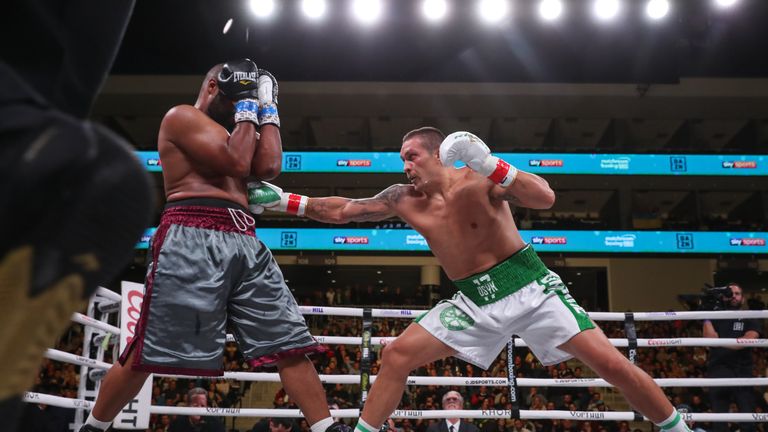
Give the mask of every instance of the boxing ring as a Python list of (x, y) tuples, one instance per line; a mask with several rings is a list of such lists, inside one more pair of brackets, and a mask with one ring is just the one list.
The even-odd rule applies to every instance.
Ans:
[[(416, 386), (474, 386), (505, 387), (509, 389), (512, 409), (462, 410), (396, 410), (391, 417), (398, 419), (424, 419), (461, 418), (483, 419), (518, 418), (526, 420), (558, 419), (584, 421), (649, 421), (638, 413), (631, 411), (598, 411), (528, 410), (519, 408), (518, 387), (613, 387), (601, 378), (565, 378), (561, 379), (515, 378), (513, 349), (526, 346), (524, 340), (514, 337), (507, 346), (507, 377), (449, 377), (409, 376), (406, 384)], [(24, 393), (24, 401), (77, 410), (72, 427), (77, 430), (92, 407), (97, 394), (99, 382), (111, 365), (104, 360), (109, 339), (121, 336), (121, 329), (107, 323), (111, 316), (121, 310), (121, 303), (126, 297), (100, 287), (90, 301), (86, 314), (74, 313), (71, 321), (85, 326), (83, 353), (90, 354), (96, 346), (96, 358), (84, 357), (49, 348), (44, 355), (48, 359), (81, 366), (78, 397), (74, 399), (33, 392)], [(733, 346), (768, 347), (768, 339), (686, 338), (635, 338), (635, 321), (663, 321), (741, 318), (768, 319), (768, 310), (752, 311), (697, 311), (624, 313), (592, 312), (588, 315), (595, 321), (624, 321), (626, 338), (609, 338), (614, 347), (628, 348), (628, 356), (633, 363), (638, 348), (679, 347), (722, 347)], [(324, 384), (360, 385), (363, 402), (366, 397), (369, 386), (377, 378), (370, 374), (370, 354), (372, 347), (391, 341), (393, 337), (371, 337), (372, 318), (397, 318), (412, 319), (427, 310), (397, 309), (381, 309), (315, 306), (299, 306), (303, 315), (356, 317), (362, 319), (362, 337), (315, 336), (320, 344), (337, 344), (362, 346), (361, 373), (354, 375), (319, 375)], [(225, 408), (212, 407), (200, 408), (149, 405), (143, 409), (137, 408), (137, 414), (148, 419), (150, 414), (244, 417), (304, 417), (298, 409)], [(659, 387), (742, 387), (768, 386), (768, 378), (654, 378)], [(708, 422), (768, 422), (768, 413), (681, 413), (685, 421)], [(201, 377), (161, 374), (154, 376), (194, 379), (225, 379), (253, 382), (280, 382), (278, 373), (250, 372), (225, 372), (221, 377)], [(338, 418), (359, 418), (361, 409), (331, 409), (331, 415)], [(137, 318), (135, 308), (129, 311), (127, 316), (124, 307), (118, 317), (123, 321)], [(234, 341), (233, 335), (227, 335), (227, 341)], [(89, 379), (95, 388), (88, 388)]]

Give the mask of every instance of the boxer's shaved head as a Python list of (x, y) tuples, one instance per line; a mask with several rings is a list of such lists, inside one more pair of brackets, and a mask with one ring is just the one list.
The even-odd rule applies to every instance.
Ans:
[(411, 139), (417, 138), (421, 144), (430, 154), (438, 151), (441, 143), (445, 138), (445, 133), (434, 127), (423, 127), (411, 131), (405, 134), (403, 138), (403, 143)]

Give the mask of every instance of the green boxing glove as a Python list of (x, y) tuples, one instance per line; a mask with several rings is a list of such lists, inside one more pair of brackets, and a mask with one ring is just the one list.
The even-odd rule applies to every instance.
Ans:
[(304, 215), (308, 200), (307, 196), (284, 192), (281, 188), (267, 182), (252, 182), (248, 184), (248, 196), (249, 208), (253, 214), (261, 214), (265, 209), (302, 216)]

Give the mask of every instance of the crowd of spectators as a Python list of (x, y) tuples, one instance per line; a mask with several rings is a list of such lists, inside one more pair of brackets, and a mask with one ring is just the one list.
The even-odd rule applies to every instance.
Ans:
[(419, 285), (405, 289), (399, 286), (391, 287), (385, 284), (374, 285), (370, 284), (355, 284), (342, 287), (330, 287), (323, 289), (299, 286), (294, 286), (292, 292), (300, 305), (313, 306), (336, 306), (353, 305), (357, 307), (374, 305), (379, 306), (407, 305), (412, 306), (422, 306), (426, 308), (430, 303), (430, 292), (429, 287)]
[[(618, 394), (608, 388), (587, 387), (583, 388), (527, 387), (522, 389), (521, 408), (535, 410), (605, 411), (629, 409)], [(464, 397), (466, 409), (498, 410), (511, 409), (507, 387), (421, 386), (408, 386), (400, 404), (400, 410), (427, 410), (440, 409), (441, 395), (450, 390), (457, 390)], [(656, 378), (704, 378), (706, 373), (707, 349), (702, 347), (658, 347), (641, 349), (636, 358), (637, 365)], [(519, 420), (474, 420), (483, 432), (629, 432), (631, 424), (625, 422), (597, 422), (562, 420), (523, 421)], [(514, 359), (518, 378), (583, 378), (596, 376), (577, 361), (564, 362), (554, 366), (543, 367), (527, 349), (521, 349)], [(427, 365), (413, 372), (414, 376), (469, 377), (506, 377), (507, 365), (506, 351), (502, 352), (487, 372), (455, 358), (450, 358)], [(314, 358), (319, 371), (328, 374), (359, 374), (360, 348), (340, 345), (332, 348), (326, 355)], [(638, 338), (650, 338), (701, 337), (701, 325), (697, 321), (643, 322), (637, 324)], [(706, 387), (663, 388), (673, 405), (691, 407), (691, 412), (702, 413), (710, 410)], [(359, 406), (360, 395), (358, 386), (335, 385), (327, 388), (329, 401), (341, 408), (353, 408)], [(314, 334), (347, 336), (359, 334), (359, 320), (341, 317), (330, 322)], [(373, 334), (377, 336), (392, 336), (400, 333), (409, 322), (405, 320), (375, 320)], [(432, 420), (394, 420), (398, 432), (425, 432)], [(754, 377), (766, 377), (768, 361), (758, 348), (753, 353), (755, 367)], [(605, 323), (602, 327), (609, 337), (622, 338), (625, 334), (621, 323)], [(768, 411), (768, 391), (755, 387), (759, 413)], [(295, 407), (283, 392), (277, 392), (274, 407)], [(371, 372), (375, 375), (381, 362), (374, 352)], [(303, 432), (309, 432), (308, 426), (304, 422), (300, 426)], [(620, 407), (611, 407), (611, 401), (619, 401)], [(765, 425), (758, 425), (758, 431), (768, 431)], [(696, 426), (706, 429), (709, 425), (700, 423)]]
[[(629, 409), (611, 388), (521, 387), (521, 409), (537, 410), (605, 411)], [(251, 383), (220, 379), (215, 380), (155, 378), (152, 391), (152, 405), (187, 406), (187, 390), (201, 386), (208, 390), (209, 407), (238, 407)], [(408, 386), (400, 405), (400, 409), (417, 410), (440, 409), (441, 395), (450, 390), (457, 390), (465, 399), (465, 409), (502, 410), (511, 408), (507, 387), (489, 386)], [(637, 365), (656, 378), (704, 378), (706, 373), (707, 347), (673, 347), (640, 348), (636, 359)], [(482, 432), (632, 432), (628, 422), (597, 422), (562, 420), (473, 420)], [(72, 398), (76, 398), (80, 378), (78, 366), (45, 360), (36, 381), (35, 391)], [(518, 377), (541, 378), (577, 378), (594, 376), (591, 371), (575, 361), (564, 362), (554, 366), (543, 367), (526, 348), (518, 350), (513, 360)], [(504, 350), (487, 372), (453, 357), (427, 365), (411, 373), (418, 376), (463, 377), (506, 377), (508, 360)], [(326, 353), (312, 357), (316, 368), (321, 374), (360, 374), (361, 347), (353, 345), (329, 345)], [(701, 324), (696, 321), (670, 321), (666, 322), (641, 322), (636, 325), (639, 338), (701, 337)], [(358, 318), (310, 316), (308, 320), (313, 334), (324, 336), (360, 336), (361, 322)], [(688, 387), (684, 388), (663, 388), (674, 405), (688, 405), (695, 414), (709, 411), (707, 388)], [(326, 385), (329, 405), (340, 408), (357, 408), (360, 402), (360, 393), (358, 385)], [(67, 430), (73, 411), (48, 408), (48, 412), (41, 416), (47, 407), (37, 404), (29, 404), (25, 407), (27, 417), (35, 417), (38, 424), (44, 417), (60, 426), (39, 431)], [(274, 369), (252, 368), (243, 359), (235, 343), (227, 343), (223, 368), (228, 371), (274, 372)], [(401, 333), (411, 321), (404, 319), (387, 318), (373, 320), (373, 335), (393, 337)], [(55, 347), (60, 350), (81, 355), (83, 338), (82, 327), (74, 325)], [(425, 432), (431, 420), (395, 420), (396, 432)], [(753, 349), (755, 377), (766, 377), (768, 358), (761, 349)], [(150, 432), (167, 431), (175, 416), (152, 415)], [(608, 337), (623, 338), (625, 333), (621, 323), (604, 322), (601, 326)], [(274, 408), (293, 408), (297, 407), (281, 389), (273, 398)], [(758, 412), (768, 412), (768, 392), (755, 386)], [(376, 374), (380, 365), (379, 347), (372, 351), (371, 373)], [(302, 432), (309, 432), (309, 427), (304, 420), (296, 423)], [(766, 425), (758, 424), (758, 431), (768, 432)], [(706, 430), (708, 424), (696, 424)]]

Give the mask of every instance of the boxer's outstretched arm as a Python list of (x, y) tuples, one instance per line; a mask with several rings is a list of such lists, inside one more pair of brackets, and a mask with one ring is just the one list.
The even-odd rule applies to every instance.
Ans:
[(498, 185), (493, 188), (491, 193), (494, 198), (505, 200), (516, 207), (521, 207), (535, 209), (546, 209), (551, 208), (555, 201), (555, 194), (546, 180), (534, 174), (522, 171), (518, 171), (515, 181), (510, 185), (506, 187)]
[(372, 198), (352, 199), (341, 197), (331, 197), (309, 198), (304, 216), (321, 222), (339, 224), (351, 222), (376, 221), (387, 219), (396, 215), (395, 207), (397, 203), (405, 192), (405, 185), (396, 184), (389, 187)]

